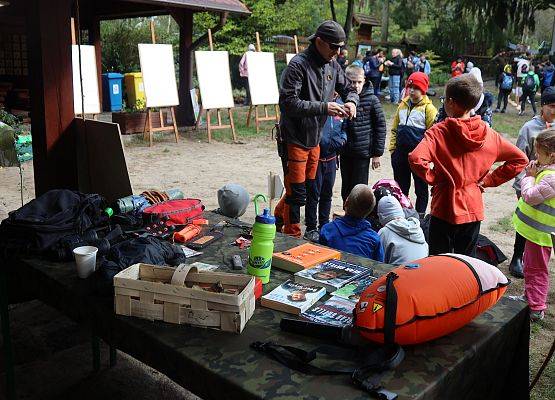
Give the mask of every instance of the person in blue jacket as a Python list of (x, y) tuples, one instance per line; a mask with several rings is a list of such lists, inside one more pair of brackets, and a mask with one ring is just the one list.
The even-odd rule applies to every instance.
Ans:
[(378, 234), (371, 227), (371, 223), (364, 218), (375, 208), (375, 198), (370, 186), (363, 184), (358, 184), (352, 190), (345, 203), (345, 216), (337, 218), (322, 227), (319, 239), (320, 244), (342, 251), (357, 255), (381, 262), (384, 262), (384, 251)]
[[(337, 116), (329, 116), (325, 123), (320, 141), (320, 153), (316, 176), (315, 180), (312, 180), (307, 183), (307, 198), (305, 210), (305, 220), (306, 228), (304, 239), (309, 241), (318, 242), (319, 238), (319, 229), (329, 222), (332, 201), (333, 191), (338, 165), (337, 157), (338, 151), (345, 145), (347, 138), (347, 134), (342, 131), (343, 118)], [(335, 100), (338, 104), (342, 104), (341, 98)]]

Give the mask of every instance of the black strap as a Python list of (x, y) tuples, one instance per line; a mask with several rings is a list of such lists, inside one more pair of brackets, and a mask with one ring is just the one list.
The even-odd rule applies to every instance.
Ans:
[(388, 370), (397, 367), (404, 357), (404, 350), (399, 346), (383, 346), (367, 353), (365, 360), (364, 365), (358, 368), (333, 369), (323, 368), (310, 364), (311, 361), (316, 360), (316, 353), (328, 353), (333, 350), (328, 346), (323, 346), (311, 351), (307, 351), (290, 346), (281, 345), (271, 342), (252, 342), (251, 347), (256, 350), (264, 353), (271, 358), (280, 363), (294, 370), (310, 375), (320, 376), (327, 375), (350, 375), (353, 382), (359, 387), (379, 399), (390, 400), (395, 399), (397, 395), (382, 388), (381, 381), (384, 373)]
[(398, 275), (393, 272), (389, 272), (387, 276), (386, 281), (386, 298), (384, 322), (384, 343), (388, 346), (394, 345), (395, 341), (396, 318), (397, 312), (397, 292), (394, 285), (394, 280), (398, 279)]

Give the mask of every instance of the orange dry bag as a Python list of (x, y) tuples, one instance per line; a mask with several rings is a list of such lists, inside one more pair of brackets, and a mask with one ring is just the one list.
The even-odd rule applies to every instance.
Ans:
[(379, 278), (364, 291), (354, 311), (354, 323), (363, 337), (378, 343), (393, 342), (403, 345), (417, 344), (438, 338), (453, 332), (464, 326), (480, 314), (495, 304), (504, 293), (509, 281), (499, 269), (478, 259), (456, 254), (444, 254), (436, 256), (427, 257), (393, 269), (390, 273)]

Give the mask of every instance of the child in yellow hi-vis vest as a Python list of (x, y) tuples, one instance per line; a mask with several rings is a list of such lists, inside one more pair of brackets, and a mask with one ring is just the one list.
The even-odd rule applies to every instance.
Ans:
[(517, 232), (526, 238), (523, 260), (524, 265), (525, 295), (530, 307), (532, 320), (536, 321), (544, 318), (549, 288), (549, 261), (553, 245), (551, 234), (555, 234), (555, 128), (550, 128), (540, 133), (536, 138), (535, 147), (537, 160), (531, 161), (521, 182), (521, 197), (513, 217), (513, 223)]

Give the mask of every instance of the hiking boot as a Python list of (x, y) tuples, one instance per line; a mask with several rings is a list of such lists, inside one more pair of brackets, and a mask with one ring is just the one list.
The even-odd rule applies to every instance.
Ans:
[(494, 110), (494, 113), (499, 113), (500, 111), (498, 108)]
[(304, 235), (303, 238), (303, 239), (314, 243), (318, 243), (319, 241), (319, 231), (315, 229), (311, 230), (307, 230)]
[(524, 278), (523, 271), (522, 258), (514, 255), (513, 256), (510, 263), (509, 268), (510, 273), (513, 277), (521, 279)]
[(543, 320), (545, 316), (545, 314), (543, 310), (539, 310), (541, 311), (531, 311), (530, 314), (530, 320), (533, 322), (537, 322)]
[(503, 109), (499, 112), (504, 113), (507, 111), (504, 109)]

